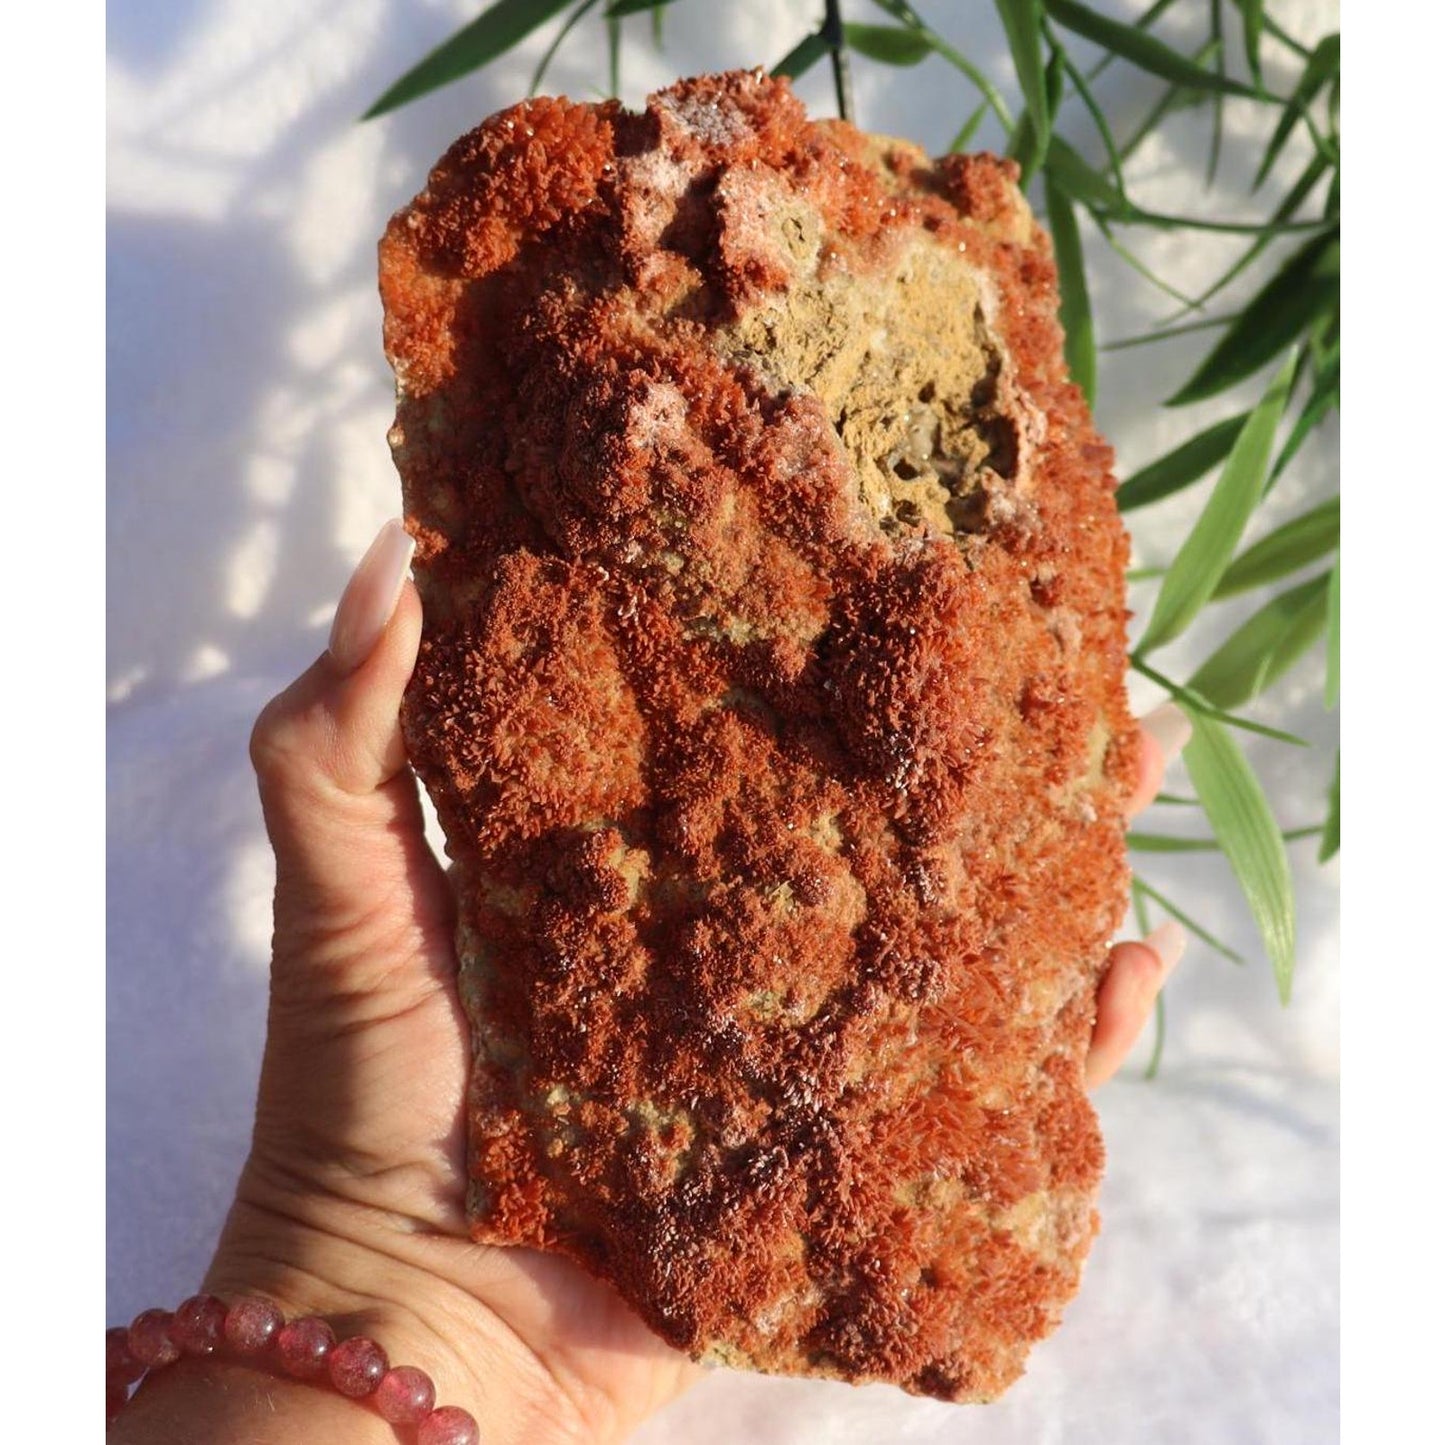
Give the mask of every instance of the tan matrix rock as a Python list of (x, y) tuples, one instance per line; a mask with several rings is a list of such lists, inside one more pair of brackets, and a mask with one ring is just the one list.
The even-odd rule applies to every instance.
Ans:
[(614, 1285), (661, 1336), (695, 1355), (757, 1369), (878, 1380), (955, 1401), (997, 1396), (1073, 1295), (1092, 1234), (1103, 1149), (1081, 1079), (1099, 973), (1126, 895), (1122, 810), (1138, 760), (1124, 692), (1126, 540), (1112, 499), (1111, 457), (1063, 369), (1050, 246), (1017, 192), (1013, 166), (984, 156), (929, 162), (915, 147), (808, 120), (784, 82), (734, 73), (677, 84), (635, 115), (616, 106), (537, 99), (493, 117), (454, 145), (381, 243), (387, 342), (400, 388), (394, 445), (427, 617), (423, 650), (403, 716), (412, 759), (435, 799), (457, 865), (462, 992), (474, 1035), (469, 1213), (477, 1239), (560, 1250)]

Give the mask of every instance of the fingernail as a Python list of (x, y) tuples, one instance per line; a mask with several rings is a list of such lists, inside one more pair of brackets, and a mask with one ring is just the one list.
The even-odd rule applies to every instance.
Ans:
[(1175, 704), (1166, 702), (1140, 718), (1140, 725), (1158, 744), (1167, 763), (1177, 757), (1189, 739), (1192, 729), (1188, 717)]
[(1166, 921), (1147, 936), (1143, 943), (1155, 952), (1161, 962), (1163, 974), (1167, 977), (1179, 962), (1185, 950), (1187, 938), (1184, 928), (1176, 921), (1171, 919)]
[(382, 528), (351, 576), (337, 608), (327, 648), (340, 671), (347, 675), (361, 666), (374, 650), (394, 613), (416, 544), (399, 519), (391, 519)]

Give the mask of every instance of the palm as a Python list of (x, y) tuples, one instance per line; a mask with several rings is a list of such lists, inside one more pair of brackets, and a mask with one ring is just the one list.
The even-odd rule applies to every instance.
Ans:
[(415, 782), (404, 773), (364, 801), (376, 814), (352, 836), (366, 840), (353, 857), (357, 895), (371, 900), (363, 916), (337, 920), (335, 929), (316, 917), (310, 889), (295, 898), (278, 889), (277, 936), (295, 935), (286, 914), (309, 911), (307, 936), (328, 938), (324, 953), (304, 971), (311, 984), (300, 997), (276, 989), (257, 1125), (257, 1165), (275, 1168), (322, 1194), (341, 1195), (428, 1236), (427, 1260), (440, 1285), (460, 1287), (498, 1314), (553, 1374), (574, 1380), (630, 1424), (684, 1388), (695, 1368), (654, 1336), (612, 1291), (569, 1261), (527, 1249), (478, 1248), (468, 1241), (464, 1210), (467, 1029), (454, 985), (453, 910), (446, 876), (423, 840)]

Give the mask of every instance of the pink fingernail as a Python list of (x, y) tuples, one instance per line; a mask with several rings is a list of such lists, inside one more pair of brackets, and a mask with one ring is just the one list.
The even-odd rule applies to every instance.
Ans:
[(1166, 921), (1147, 936), (1143, 943), (1155, 952), (1159, 959), (1166, 977), (1180, 961), (1186, 946), (1187, 936), (1184, 929), (1177, 921), (1171, 919)]
[(351, 576), (337, 608), (327, 648), (341, 673), (348, 674), (360, 667), (375, 649), (394, 612), (408, 572), (415, 544), (399, 519), (391, 519), (382, 528)]
[(1172, 703), (1166, 702), (1140, 718), (1140, 726), (1153, 737), (1163, 753), (1166, 763), (1177, 757), (1190, 738), (1192, 730), (1189, 719), (1182, 710)]

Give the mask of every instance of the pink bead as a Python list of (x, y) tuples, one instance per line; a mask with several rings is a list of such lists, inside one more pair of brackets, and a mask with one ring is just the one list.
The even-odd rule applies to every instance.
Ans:
[(339, 1393), (351, 1398), (362, 1398), (374, 1392), (387, 1371), (389, 1362), (385, 1353), (374, 1341), (366, 1337), (353, 1337), (335, 1346), (327, 1359), (327, 1370), (332, 1383)]
[(239, 1354), (247, 1355), (261, 1353), (271, 1344), (284, 1324), (284, 1317), (280, 1309), (271, 1301), (260, 1297), (243, 1297), (233, 1302), (227, 1312), (224, 1324), (224, 1336), (228, 1345)]
[(213, 1295), (201, 1294), (186, 1299), (176, 1310), (170, 1325), (170, 1337), (184, 1353), (195, 1355), (208, 1355), (214, 1353), (222, 1341), (226, 1307), (223, 1301)]
[(421, 1423), (417, 1433), (417, 1445), (479, 1445), (481, 1433), (472, 1414), (452, 1405), (433, 1410)]
[(132, 1355), (128, 1342), (128, 1331), (123, 1327), (114, 1327), (106, 1331), (106, 1369), (107, 1387), (128, 1385), (139, 1379), (145, 1372), (145, 1366)]
[(168, 1328), (173, 1317), (170, 1312), (159, 1309), (149, 1309), (138, 1314), (129, 1327), (128, 1342), (130, 1353), (148, 1369), (170, 1364), (179, 1357), (179, 1349), (170, 1337)]
[(328, 1356), (335, 1344), (335, 1336), (330, 1326), (321, 1318), (307, 1316), (293, 1321), (280, 1329), (275, 1338), (283, 1369), (296, 1378), (314, 1378), (324, 1373)]
[(376, 1391), (375, 1404), (382, 1417), (393, 1424), (414, 1424), (423, 1420), (432, 1410), (435, 1403), (435, 1388), (429, 1376), (419, 1369), (407, 1366), (392, 1368), (383, 1377)]

